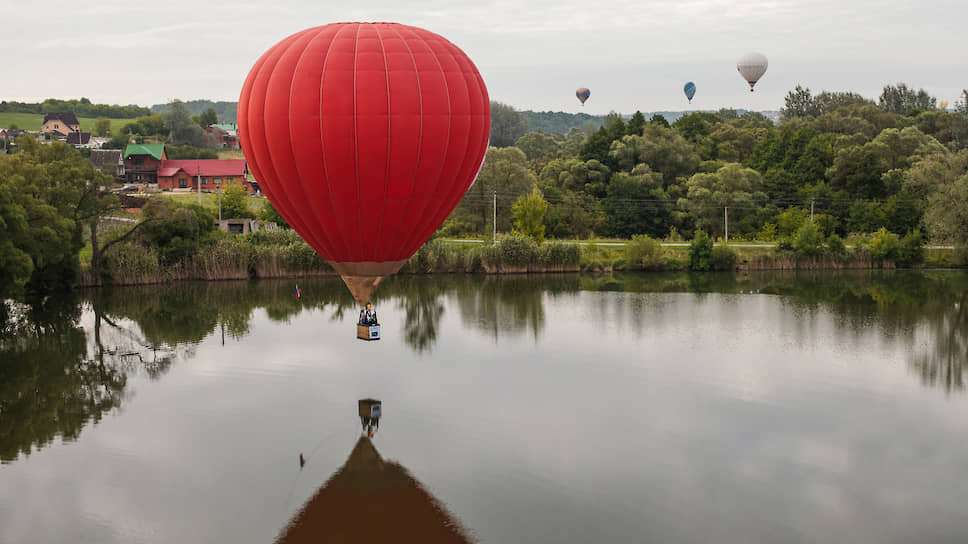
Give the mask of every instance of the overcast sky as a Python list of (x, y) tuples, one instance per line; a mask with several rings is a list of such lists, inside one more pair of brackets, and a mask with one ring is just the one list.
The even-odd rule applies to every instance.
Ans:
[[(655, 0), (361, 0), (230, 1), (216, 0), (169, 0), (163, 3), (126, 0), (17, 2), (1, 0), (0, 99), (36, 101), (47, 97), (70, 98), (85, 96), (95, 102), (148, 105), (180, 99), (236, 100), (247, 72), (264, 51), (288, 35), (308, 27), (343, 21), (394, 21), (423, 27), (449, 38), (475, 61), (493, 98), (522, 109), (599, 113), (689, 109), (681, 89), (686, 80), (694, 81), (698, 88), (692, 109), (742, 108), (771, 111), (782, 106), (783, 96), (798, 83), (815, 90), (851, 90), (876, 99), (884, 84), (902, 81), (953, 102), (968, 83), (962, 26), (968, 17), (968, 3), (961, 0)], [(735, 69), (735, 60), (744, 53), (756, 50), (769, 57), (770, 67), (752, 95)], [(573, 93), (580, 85), (592, 89), (583, 111)]]

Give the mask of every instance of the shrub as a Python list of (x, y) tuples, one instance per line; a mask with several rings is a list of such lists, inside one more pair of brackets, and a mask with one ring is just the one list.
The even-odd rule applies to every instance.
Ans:
[(665, 260), (665, 267), (667, 270), (678, 271), (683, 271), (687, 269), (686, 263), (674, 257), (670, 257)]
[(662, 249), (660, 243), (656, 240), (646, 235), (636, 235), (625, 245), (625, 262), (629, 269), (658, 269), (662, 267)]
[(837, 234), (831, 234), (826, 241), (826, 249), (829, 254), (835, 256), (842, 256), (846, 254), (846, 247), (843, 240)]
[(923, 241), (923, 237), (920, 231), (915, 229), (904, 236), (900, 241), (897, 253), (896, 263), (900, 265), (908, 267), (924, 263), (924, 253), (922, 245)]
[(737, 255), (735, 251), (728, 247), (724, 246), (717, 246), (712, 248), (709, 259), (709, 264), (710, 270), (722, 271), (735, 270), (737, 263)]
[(758, 240), (769, 242), (776, 240), (776, 225), (772, 223), (765, 223), (760, 231), (755, 235)]
[(569, 266), (576, 266), (580, 264), (581, 256), (581, 251), (579, 245), (560, 242), (551, 242), (538, 247), (538, 254), (539, 261), (542, 266), (550, 268), (559, 268)]
[(713, 241), (703, 230), (697, 230), (689, 247), (689, 257), (690, 261), (689, 266), (690, 270), (699, 271), (705, 271), (710, 270), (710, 260), (713, 247)]
[(484, 254), (485, 263), (490, 266), (499, 267), (508, 267), (525, 268), (537, 261), (537, 243), (531, 238), (521, 234), (513, 233), (502, 238), (500, 242), (491, 245), (486, 248)]
[(823, 236), (819, 229), (812, 223), (806, 222), (799, 228), (794, 237), (793, 242), (793, 246), (798, 256), (805, 257), (813, 257), (822, 253), (823, 247)]
[(886, 228), (883, 227), (873, 234), (867, 244), (867, 246), (871, 254), (872, 259), (876, 261), (895, 260), (898, 258), (900, 246), (896, 234), (887, 231)]

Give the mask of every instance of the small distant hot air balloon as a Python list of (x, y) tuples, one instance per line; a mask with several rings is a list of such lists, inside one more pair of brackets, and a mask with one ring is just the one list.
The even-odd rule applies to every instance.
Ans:
[(748, 83), (750, 87), (750, 91), (753, 92), (755, 84), (763, 75), (766, 71), (768, 66), (768, 59), (763, 55), (756, 52), (752, 52), (744, 55), (737, 61), (737, 69), (740, 74)]
[(942, 111), (946, 110), (948, 105), (948, 101), (943, 99), (939, 101), (939, 107)]
[(585, 88), (578, 88), (576, 91), (576, 96), (580, 101), (583, 106), (585, 102), (589, 97), (590, 93), (589, 89)]
[(696, 86), (694, 82), (688, 81), (684, 86), (684, 92), (690, 104), (696, 92)]

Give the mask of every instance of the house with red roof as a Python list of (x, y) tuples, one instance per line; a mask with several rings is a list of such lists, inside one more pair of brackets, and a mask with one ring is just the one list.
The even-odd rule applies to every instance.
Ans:
[(163, 160), (157, 174), (159, 190), (185, 189), (198, 190), (200, 182), (202, 191), (215, 191), (220, 186), (225, 186), (233, 183), (246, 187), (249, 192), (254, 192), (254, 188), (246, 182), (246, 161), (242, 159), (193, 159), (189, 160)]

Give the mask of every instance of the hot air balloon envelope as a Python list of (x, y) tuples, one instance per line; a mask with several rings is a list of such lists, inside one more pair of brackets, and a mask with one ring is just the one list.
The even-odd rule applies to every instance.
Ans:
[(696, 84), (690, 81), (684, 85), (684, 92), (686, 96), (690, 103), (694, 96), (696, 92)]
[(585, 88), (578, 88), (576, 91), (576, 95), (582, 104), (583, 105), (590, 95), (589, 89)]
[(763, 54), (752, 52), (741, 57), (737, 63), (737, 69), (740, 74), (748, 83), (752, 92), (754, 87), (757, 82), (764, 74), (768, 66), (768, 60)]
[(394, 23), (338, 23), (308, 29), (288, 37), (267, 51), (253, 66), (242, 88), (238, 109), (240, 139), (248, 164), (266, 195), (286, 221), (341, 275), (360, 305), (366, 302), (382, 278), (397, 271), (447, 217), (476, 178), (486, 153), (490, 123), (489, 98), (481, 75), (466, 54), (443, 37), (423, 29)]

